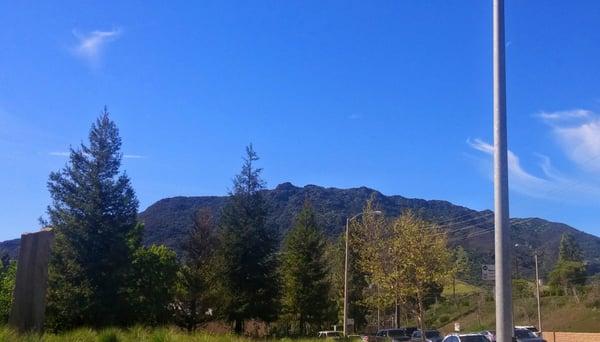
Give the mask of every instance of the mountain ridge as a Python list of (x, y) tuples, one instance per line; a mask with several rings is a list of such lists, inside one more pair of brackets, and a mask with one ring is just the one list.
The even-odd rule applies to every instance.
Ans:
[[(323, 187), (311, 184), (299, 187), (289, 182), (285, 182), (263, 192), (270, 210), (267, 221), (282, 237), (292, 224), (294, 216), (299, 212), (307, 199), (315, 209), (317, 220), (329, 238), (335, 238), (344, 230), (346, 219), (361, 211), (367, 199), (373, 196), (382, 211), (389, 217), (399, 216), (405, 209), (411, 209), (424, 218), (436, 224), (442, 229), (448, 232), (450, 246), (460, 245), (469, 251), (476, 263), (493, 263), (493, 212), (489, 210), (478, 211), (443, 200), (428, 200), (392, 195), (387, 196), (376, 190), (365, 187), (343, 189), (332, 187)], [(544, 275), (550, 270), (557, 258), (560, 236), (566, 232), (573, 234), (576, 240), (580, 245), (591, 272), (600, 271), (600, 237), (579, 230), (566, 224), (535, 217), (531, 218), (511, 218), (511, 234), (513, 242), (525, 247), (515, 248), (516, 268), (520, 268), (525, 275), (531, 274), (533, 267), (533, 250), (540, 251), (541, 270)], [(144, 244), (164, 244), (174, 249), (181, 255), (181, 247), (187, 231), (191, 227), (193, 213), (200, 208), (207, 208), (218, 218), (220, 210), (226, 203), (228, 196), (177, 196), (160, 199), (138, 214), (140, 221), (145, 224)], [(0, 243), (0, 251), (5, 250), (13, 256), (17, 254), (18, 239)]]

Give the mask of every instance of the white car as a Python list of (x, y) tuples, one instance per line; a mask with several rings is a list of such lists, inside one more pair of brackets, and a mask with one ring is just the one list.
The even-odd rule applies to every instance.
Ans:
[(473, 333), (475, 334), (452, 334), (448, 335), (444, 338), (443, 342), (488, 342), (490, 341), (487, 337), (482, 334), (478, 333), (477, 334)]

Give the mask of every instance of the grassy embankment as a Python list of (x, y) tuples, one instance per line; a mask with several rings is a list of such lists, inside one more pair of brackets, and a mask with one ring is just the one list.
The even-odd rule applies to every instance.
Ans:
[[(460, 322), (462, 331), (493, 330), (495, 325), (494, 301), (491, 292), (465, 283), (459, 283), (457, 287), (457, 300), (456, 305), (452, 299), (451, 290), (446, 288), (443, 294), (446, 299), (445, 302), (434, 306), (430, 312), (429, 322), (444, 332), (451, 332), (454, 328), (454, 322)], [(578, 301), (572, 296), (542, 296), (541, 301), (542, 324), (545, 331), (583, 332), (600, 332), (600, 302), (596, 295), (589, 294)], [(515, 325), (538, 325), (536, 301), (533, 295), (529, 298), (519, 298), (514, 301)]]

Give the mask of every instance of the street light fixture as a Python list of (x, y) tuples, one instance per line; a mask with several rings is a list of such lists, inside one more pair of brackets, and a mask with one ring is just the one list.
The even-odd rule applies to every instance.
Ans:
[(361, 216), (366, 213), (371, 213), (375, 215), (381, 215), (383, 212), (376, 210), (378, 211), (362, 212), (351, 217), (346, 219), (345, 242), (345, 258), (344, 281), (344, 291), (343, 324), (343, 335), (347, 337), (347, 327), (348, 305), (348, 268), (349, 246), (349, 225), (351, 221)]

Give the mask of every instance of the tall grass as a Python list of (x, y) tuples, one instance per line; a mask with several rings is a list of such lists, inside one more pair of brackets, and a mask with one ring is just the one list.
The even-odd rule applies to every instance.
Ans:
[(82, 328), (58, 334), (54, 334), (46, 333), (41, 335), (37, 334), (26, 334), (20, 335), (6, 327), (0, 327), (0, 342), (81, 342), (253, 342), (260, 341), (311, 342), (324, 341), (317, 339), (291, 339), (287, 338), (283, 339), (254, 339), (225, 334), (212, 334), (204, 332), (200, 332), (189, 334), (178, 329), (168, 327), (156, 328), (134, 327), (125, 329), (117, 328), (109, 328), (98, 330), (87, 328)]

